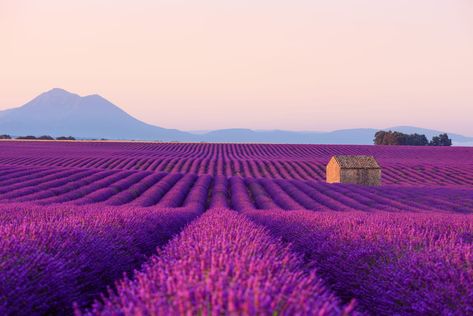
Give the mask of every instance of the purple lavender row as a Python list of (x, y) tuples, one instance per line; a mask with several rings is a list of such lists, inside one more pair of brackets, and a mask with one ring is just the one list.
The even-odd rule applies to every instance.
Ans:
[(278, 240), (270, 236), (266, 230), (234, 212), (223, 209), (211, 209), (188, 226), (183, 232), (147, 263), (142, 271), (136, 273), (134, 279), (125, 279), (117, 283), (117, 289), (109, 294), (104, 300), (95, 303), (92, 310), (83, 312), (88, 315), (279, 315), (350, 315), (353, 306), (342, 308), (335, 297), (327, 291), (314, 273), (307, 273), (301, 269), (301, 260)]
[(113, 172), (104, 170), (103, 171), (97, 170), (92, 170), (88, 176), (83, 175), (78, 179), (74, 181), (68, 181), (63, 184), (59, 186), (49, 187), (43, 190), (38, 191), (34, 193), (23, 196), (14, 200), (17, 202), (27, 202), (25, 201), (37, 202), (40, 204), (50, 204), (53, 200), (61, 198), (61, 196), (66, 195), (70, 196), (70, 192), (76, 190), (80, 189), (82, 187), (103, 179), (107, 176), (113, 174)]
[(290, 181), (280, 179), (276, 179), (275, 182), (284, 191), (299, 204), (303, 206), (305, 209), (321, 211), (319, 210), (330, 210), (326, 205), (322, 204), (316, 199), (312, 196), (301, 190), (297, 187)]
[(231, 196), (231, 205), (232, 209), (239, 211), (255, 209), (254, 202), (250, 196), (246, 186), (243, 178), (239, 177), (230, 177), (229, 181)]
[(143, 156), (190, 157), (205, 159), (217, 156), (223, 159), (298, 159), (329, 159), (332, 154), (346, 154), (350, 155), (363, 154), (374, 155), (387, 162), (393, 157), (414, 163), (421, 159), (430, 163), (436, 163), (435, 157), (440, 157), (444, 160), (453, 164), (457, 161), (464, 162), (471, 158), (473, 150), (469, 148), (452, 148), (412, 147), (399, 146), (395, 147), (379, 146), (325, 145), (294, 145), (272, 144), (186, 144), (152, 143), (142, 144), (126, 142), (118, 143), (99, 143), (87, 142), (63, 144), (58, 143), (10, 142), (6, 143), (2, 142), (1, 146), (6, 160), (19, 150), (29, 154), (22, 157), (28, 160), (38, 156), (51, 159), (50, 151), (56, 148), (60, 149), (59, 154), (60, 158), (70, 158), (76, 151), (85, 156), (102, 153), (119, 157), (135, 152), (139, 153)]
[(286, 212), (276, 211), (249, 211), (244, 214), (253, 220), (269, 228), (272, 233), (292, 243), (297, 251), (306, 258), (308, 266), (316, 266), (320, 274), (335, 293), (345, 301), (354, 298), (358, 301), (361, 309), (373, 315), (471, 315), (473, 311), (473, 217), (464, 215), (423, 213), (375, 213), (347, 212), (341, 213), (300, 211)]
[(149, 173), (137, 172), (133, 173), (118, 181), (105, 187), (99, 189), (75, 201), (74, 203), (79, 205), (83, 204), (87, 204), (96, 203), (104, 201), (121, 192), (128, 189), (130, 186), (143, 179)]
[[(30, 180), (33, 175), (38, 177), (50, 174), (56, 170), (49, 168), (47, 170), (43, 169), (30, 168), (26, 169), (20, 166), (19, 167), (15, 166), (8, 166), (7, 169), (3, 169), (1, 173), (0, 180), (0, 186), (8, 185), (24, 181), (26, 178), (26, 181)], [(55, 171), (59, 173), (59, 170)]]
[(187, 208), (191, 208), (193, 210), (202, 212), (206, 210), (209, 204), (209, 195), (210, 191), (209, 191), (212, 180), (212, 177), (207, 175), (208, 176), (202, 176), (198, 177), (189, 193), (186, 197), (183, 206)]
[[(346, 211), (361, 210), (369, 212), (376, 211), (431, 211), (473, 213), (473, 190), (453, 188), (403, 188), (388, 186), (374, 188), (351, 185), (329, 185), (321, 182), (262, 178), (258, 179), (234, 177), (227, 180), (222, 176), (216, 176), (205, 200), (211, 201), (203, 203), (215, 207), (230, 207), (237, 210), (252, 209), (274, 209), (279, 208), (291, 210), (298, 209)], [(109, 171), (97, 169), (57, 169), (52, 173), (36, 174), (28, 181), (4, 185), (0, 190), (0, 199), (13, 202), (30, 201), (45, 204), (68, 202), (83, 204), (102, 202), (111, 205), (120, 205), (128, 203), (139, 206), (154, 206), (163, 199), (164, 206), (177, 207), (182, 205), (197, 175), (187, 175), (184, 180), (182, 174), (154, 174), (138, 171)], [(184, 190), (178, 188), (183, 185)]]
[[(61, 173), (57, 174), (52, 177), (44, 178), (36, 181), (35, 185), (29, 185), (16, 189), (11, 188), (13, 187), (6, 187), (9, 189), (8, 192), (1, 195), (1, 199), (13, 200), (17, 201), (23, 197), (47, 190), (62, 186), (70, 182), (73, 182), (80, 179), (91, 175), (95, 173), (93, 170), (76, 170), (72, 169), (65, 173)], [(25, 184), (24, 182), (19, 184)]]
[(245, 178), (245, 183), (252, 195), (254, 200), (255, 200), (256, 207), (259, 209), (276, 209), (280, 208), (273, 200), (272, 198), (265, 190), (256, 180), (251, 178), (247, 178), (246, 180)]
[(226, 177), (222, 176), (216, 176), (213, 180), (213, 185), (211, 194), (210, 199), (211, 197), (209, 208), (228, 208), (228, 203), (230, 195), (228, 191), (228, 181)]
[[(162, 207), (181, 207), (186, 197), (193, 185), (197, 179), (197, 175), (191, 174), (185, 174), (162, 198), (159, 202), (158, 205)], [(205, 179), (205, 176), (201, 177)], [(208, 190), (208, 185), (207, 188)]]
[[(221, 173), (213, 169), (216, 161), (217, 169), (220, 161), (209, 160), (203, 164), (199, 170), (193, 170), (180, 165), (190, 165), (190, 159), (182, 160), (171, 168), (157, 168), (153, 170), (143, 169), (139, 170), (163, 172), (170, 172), (221, 175), (224, 174), (228, 176), (236, 175), (248, 177), (263, 177), (274, 178), (297, 179), (305, 180), (306, 179), (311, 179), (319, 181), (324, 181), (324, 175), (312, 175), (310, 176), (295, 163), (276, 162), (280, 165), (275, 172), (268, 172), (264, 169), (256, 168), (256, 172), (251, 170), (246, 167), (248, 163), (244, 162), (242, 171), (236, 171), (233, 173), (228, 165), (224, 165), (225, 172)], [(432, 177), (432, 172), (426, 172), (420, 176), (415, 176), (415, 170), (410, 170), (402, 176), (394, 171), (397, 169), (390, 167), (385, 167), (383, 181), (386, 184), (415, 185), (437, 185), (453, 187), (458, 186), (467, 186), (473, 184), (473, 179), (468, 178), (468, 174), (464, 174), (448, 181), (440, 180), (450, 177), (450, 172), (445, 169), (440, 177)], [(137, 170), (135, 166), (124, 167), (122, 168), (110, 168), (111, 169), (118, 169)], [(265, 165), (262, 161), (255, 161), (248, 164)], [(108, 162), (104, 164), (96, 167), (106, 169), (108, 168)], [(319, 163), (316, 167), (323, 167), (325, 163)], [(463, 168), (455, 171), (464, 172)], [(83, 168), (92, 168), (88, 166), (80, 166)], [(406, 169), (404, 166), (400, 168)], [(135, 162), (139, 164), (142, 162)]]
[(131, 205), (137, 205), (145, 207), (154, 205), (159, 202), (164, 195), (184, 176), (181, 174), (168, 174), (162, 178), (158, 182), (148, 189), (140, 196), (136, 199), (132, 201)]
[(269, 179), (264, 179), (259, 179), (259, 182), (268, 193), (274, 201), (276, 203), (282, 208), (287, 210), (291, 210), (304, 209), (304, 208), (299, 202), (294, 199), (275, 182)]
[(199, 213), (185, 210), (172, 210), (149, 208), (145, 209), (125, 207), (107, 207), (39, 206), (28, 204), (13, 204), (0, 207), (0, 315), (62, 315), (72, 313), (72, 306), (75, 301), (80, 307), (89, 304), (94, 296), (103, 291), (117, 279), (137, 268), (157, 247), (162, 245)]
[(404, 147), (388, 148), (381, 146), (268, 145), (260, 144), (150, 144), (137, 146), (127, 143), (103, 144), (86, 143), (65, 145), (57, 143), (33, 144), (29, 143), (1, 142), (0, 147), (0, 164), (8, 165), (39, 166), (57, 166), (83, 168), (122, 169), (180, 173), (190, 173), (215, 175), (278, 178), (321, 181), (325, 178), (320, 172), (320, 168), (325, 166), (330, 156), (338, 154), (364, 154), (373, 155), (380, 160), (383, 170), (384, 184), (415, 185), (436, 185), (453, 187), (458, 186), (468, 187), (473, 185), (473, 166), (471, 162), (472, 148), (410, 148)]
[(147, 190), (154, 185), (163, 178), (167, 174), (163, 173), (152, 173), (146, 177), (142, 180), (136, 183), (131, 186), (126, 190), (119, 193), (115, 195), (106, 201), (106, 204), (113, 205), (121, 205), (126, 204), (134, 200), (143, 194)]
[(2, 186), (0, 190), (0, 193), (10, 192), (17, 189), (23, 189), (27, 187), (31, 187), (45, 182), (50, 180), (54, 180), (60, 177), (69, 175), (74, 174), (75, 170), (62, 169), (58, 169), (54, 168), (53, 170), (48, 170), (47, 172), (36, 174), (32, 173), (32, 172), (24, 177), (16, 179), (11, 179), (1, 184)]
[(132, 173), (129, 171), (110, 171), (102, 173), (102, 178), (98, 180), (93, 181), (90, 179), (84, 179), (80, 182), (81, 186), (79, 183), (75, 183), (75, 189), (72, 191), (68, 191), (64, 194), (62, 194), (42, 200), (41, 203), (45, 204), (54, 203), (61, 203), (74, 201), (83, 197), (99, 189), (103, 188), (112, 184), (130, 175)]
[[(316, 186), (309, 186), (306, 182), (291, 180), (290, 182), (299, 190), (310, 197), (315, 201), (323, 206), (328, 209), (336, 211), (347, 211), (354, 210), (351, 205), (345, 204), (335, 199), (330, 198), (330, 197), (323, 193), (323, 191)], [(333, 185), (334, 189), (337, 185)]]

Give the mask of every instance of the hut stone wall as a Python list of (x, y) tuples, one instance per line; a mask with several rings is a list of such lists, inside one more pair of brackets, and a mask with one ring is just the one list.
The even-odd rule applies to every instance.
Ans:
[(345, 183), (360, 184), (364, 185), (373, 186), (377, 186), (381, 185), (381, 169), (340, 169), (340, 181), (338, 182)]

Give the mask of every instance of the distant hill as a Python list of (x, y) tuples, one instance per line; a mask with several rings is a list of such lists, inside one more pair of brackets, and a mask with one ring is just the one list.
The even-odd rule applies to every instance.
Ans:
[[(247, 129), (226, 129), (213, 131), (199, 135), (204, 141), (213, 142), (249, 142), (272, 143), (289, 143), (312, 144), (351, 144), (368, 145), (373, 144), (374, 134), (380, 129), (364, 128), (358, 129), (346, 129), (327, 132), (299, 132), (278, 130), (270, 131), (258, 131)], [(432, 136), (440, 134), (444, 132), (434, 130), (405, 126), (400, 127), (395, 127), (384, 129), (409, 133), (414, 133), (425, 134), (429, 140)], [(473, 137), (468, 137), (456, 134), (448, 133), (455, 145), (471, 146), (473, 143)]]
[(173, 129), (166, 129), (147, 124), (131, 116), (115, 105), (98, 95), (81, 96), (56, 88), (42, 94), (20, 107), (7, 110), (0, 112), (0, 133), (15, 135), (49, 135), (53, 136), (70, 135), (80, 138), (132, 139), (173, 141), (178, 140), (194, 140), (194, 135)]
[(199, 136), (205, 141), (212, 142), (248, 142), (271, 143), (292, 143), (309, 144), (313, 143), (322, 144), (366, 144), (371, 143), (376, 130), (372, 129), (362, 129), (342, 130), (331, 132), (300, 132), (279, 130), (265, 131), (258, 131), (247, 129), (225, 129), (208, 132)]
[[(138, 140), (227, 142), (287, 143), (314, 144), (372, 144), (375, 132), (379, 129), (366, 128), (337, 130), (330, 132), (319, 132), (313, 131), (301, 132), (278, 130), (265, 131), (245, 129), (228, 129), (209, 131), (186, 132), (173, 129), (167, 129), (145, 123), (131, 116), (115, 105), (98, 95), (81, 96), (56, 88), (42, 94), (22, 106), (8, 110), (0, 111), (0, 134), (9, 134), (13, 136), (33, 135), (37, 136), (44, 135), (59, 136), (68, 135), (83, 139), (98, 138), (132, 140)], [(400, 126), (384, 129), (408, 133), (415, 133), (424, 134), (429, 138), (442, 132), (433, 130), (407, 126)], [(455, 145), (472, 146), (473, 138), (456, 134), (448, 133)]]

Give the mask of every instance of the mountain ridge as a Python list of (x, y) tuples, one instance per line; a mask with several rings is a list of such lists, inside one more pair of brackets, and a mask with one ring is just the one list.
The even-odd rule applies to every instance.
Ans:
[[(54, 88), (39, 95), (20, 107), (0, 111), (0, 133), (16, 136), (32, 135), (71, 136), (84, 139), (97, 138), (132, 140), (180, 141), (203, 142), (239, 142), (274, 143), (327, 144), (372, 144), (375, 132), (380, 129), (368, 128), (342, 129), (328, 132), (317, 131), (255, 130), (243, 128), (233, 128), (214, 130), (195, 133), (159, 127), (140, 121), (98, 94), (94, 94), (83, 96), (58, 88)], [(396, 126), (382, 130), (394, 130), (406, 133), (415, 133), (424, 134), (429, 138), (444, 131), (408, 126)], [(456, 145), (473, 143), (473, 138), (453, 133), (448, 133)]]
[(41, 135), (45, 134), (53, 136), (69, 135), (81, 138), (138, 139), (171, 141), (180, 139), (193, 140), (192, 134), (172, 129), (166, 129), (145, 123), (133, 117), (114, 104), (97, 94), (82, 96), (58, 88), (54, 88), (36, 97), (22, 106), (0, 112), (0, 132), (15, 135)]

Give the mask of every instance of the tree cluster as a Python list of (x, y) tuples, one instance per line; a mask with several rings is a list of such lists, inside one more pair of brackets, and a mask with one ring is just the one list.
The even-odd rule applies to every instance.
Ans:
[[(38, 137), (30, 135), (26, 135), (28, 136), (20, 136), (15, 138), (15, 139), (22, 140), (75, 140), (75, 138), (71, 136), (60, 136), (55, 138), (49, 135), (43, 135)], [(9, 135), (5, 134), (6, 135), (0, 135), (0, 139), (13, 139), (13, 137)]]
[(452, 141), (448, 136), (446, 133), (435, 136), (434, 136), (430, 142), (429, 145), (434, 146), (450, 146), (452, 145)]
[(412, 134), (407, 134), (395, 131), (379, 131), (375, 133), (374, 144), (377, 145), (394, 145), (417, 146), (451, 146), (452, 142), (446, 133), (434, 136), (430, 142), (425, 135), (416, 133)]
[(56, 140), (75, 140), (75, 138), (71, 136), (59, 136), (61, 137), (57, 137)]

